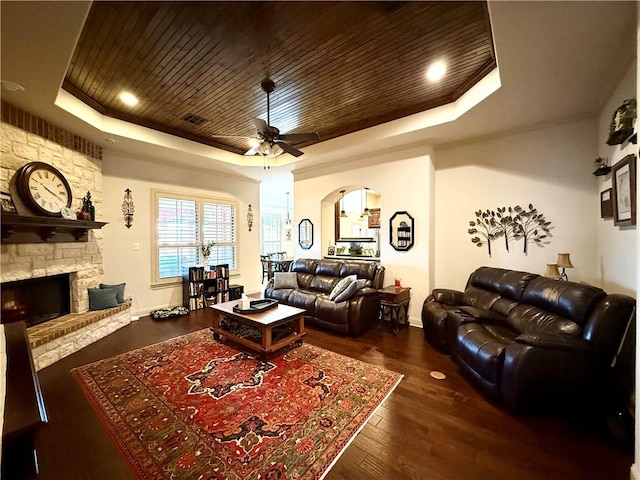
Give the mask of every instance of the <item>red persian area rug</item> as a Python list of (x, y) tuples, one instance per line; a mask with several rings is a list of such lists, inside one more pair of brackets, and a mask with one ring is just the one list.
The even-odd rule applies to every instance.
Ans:
[(227, 344), (214, 341), (210, 331), (206, 329), (74, 369), (73, 374), (139, 479), (321, 479), (371, 416), (402, 379), (400, 374), (307, 344), (286, 350), (266, 361)]

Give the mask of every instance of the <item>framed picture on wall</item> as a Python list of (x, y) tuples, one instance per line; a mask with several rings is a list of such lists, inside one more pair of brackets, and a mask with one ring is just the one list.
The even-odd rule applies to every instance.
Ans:
[(601, 218), (613, 218), (612, 188), (610, 188), (605, 190), (600, 193), (601, 201), (600, 205), (601, 211)]
[(625, 157), (613, 166), (612, 171), (613, 210), (614, 224), (618, 226), (627, 226), (636, 224), (636, 155), (630, 154)]

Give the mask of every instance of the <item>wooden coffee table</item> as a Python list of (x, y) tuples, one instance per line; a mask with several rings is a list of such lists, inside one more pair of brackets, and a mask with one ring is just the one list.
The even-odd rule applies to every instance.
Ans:
[[(246, 347), (258, 351), (266, 358), (270, 353), (292, 344), (301, 344), (304, 334), (304, 309), (279, 304), (275, 307), (256, 313), (239, 313), (233, 311), (233, 307), (238, 304), (238, 300), (211, 305), (214, 312), (212, 327), (214, 334), (214, 339), (218, 340), (222, 336)], [(253, 339), (249, 336), (240, 336), (225, 328), (223, 323), (225, 319), (232, 320), (259, 330), (260, 334), (258, 339)]]

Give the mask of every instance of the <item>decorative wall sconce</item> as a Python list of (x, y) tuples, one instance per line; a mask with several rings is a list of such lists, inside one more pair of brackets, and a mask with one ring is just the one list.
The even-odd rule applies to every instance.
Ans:
[(125, 222), (125, 227), (130, 228), (132, 224), (135, 208), (131, 194), (131, 191), (128, 187), (125, 192), (122, 204), (122, 211)]
[(247, 217), (247, 219), (248, 229), (250, 233), (252, 231), (253, 221), (254, 220), (253, 216), (252, 207), (250, 203), (248, 206)]

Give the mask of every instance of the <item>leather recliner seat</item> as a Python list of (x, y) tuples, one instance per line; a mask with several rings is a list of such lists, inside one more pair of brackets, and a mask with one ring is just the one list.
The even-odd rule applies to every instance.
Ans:
[(635, 300), (627, 295), (607, 294), (600, 288), (578, 283), (556, 280), (529, 273), (482, 266), (471, 274), (464, 292), (436, 288), (423, 304), (422, 316), (425, 338), (436, 348), (450, 355), (470, 378), (488, 395), (517, 411), (532, 412), (564, 409), (573, 402), (601, 396), (614, 359), (629, 323), (635, 320)]
[[(352, 335), (359, 335), (365, 332), (379, 319), (380, 299), (377, 289), (381, 288), (384, 278), (384, 268), (375, 262), (365, 261), (344, 261), (324, 259), (297, 259), (291, 264), (289, 272), (296, 272), (298, 288), (274, 288), (274, 278), (269, 281), (264, 292), (264, 297), (275, 299), (280, 303), (305, 309), (305, 322), (334, 332)], [(366, 286), (358, 291), (350, 298), (341, 302), (330, 300), (329, 296), (335, 285), (343, 278), (353, 274), (359, 279), (367, 279)]]

